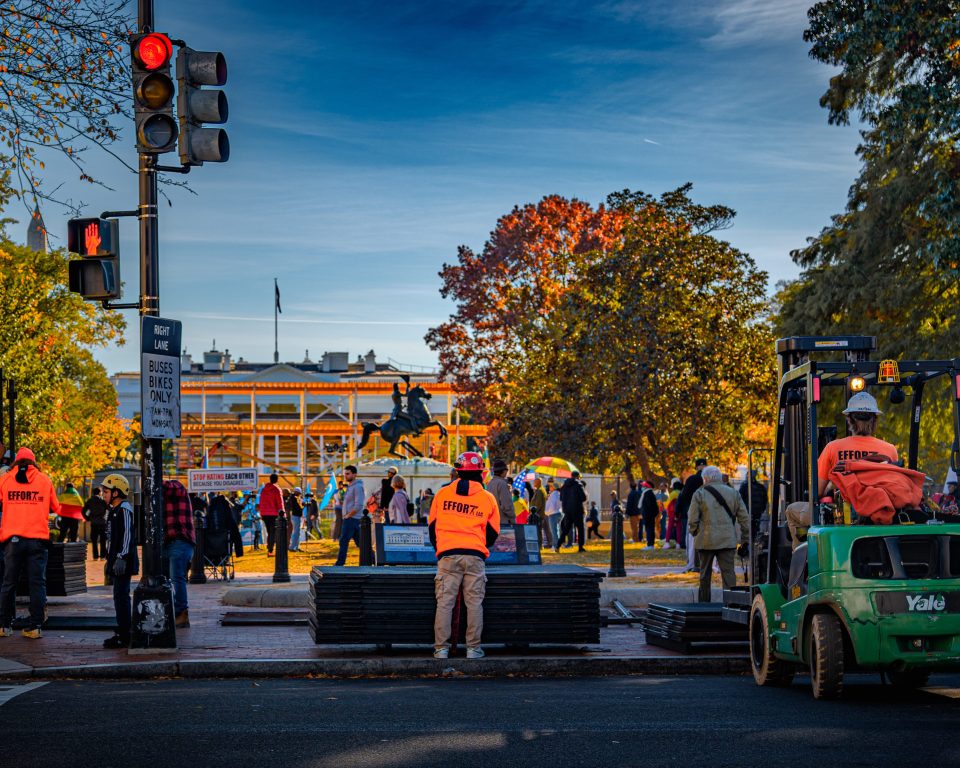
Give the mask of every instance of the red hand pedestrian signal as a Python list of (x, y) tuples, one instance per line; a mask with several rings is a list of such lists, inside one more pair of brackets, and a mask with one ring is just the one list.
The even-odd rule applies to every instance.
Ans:
[(99, 222), (91, 222), (85, 229), (84, 239), (85, 251), (86, 255), (97, 255), (101, 241)]

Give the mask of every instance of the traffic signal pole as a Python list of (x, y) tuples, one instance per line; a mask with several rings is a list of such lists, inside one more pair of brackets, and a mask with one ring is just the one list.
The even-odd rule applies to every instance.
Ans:
[[(141, 501), (143, 508), (142, 550), (143, 558), (141, 582), (135, 590), (133, 600), (133, 624), (130, 647), (132, 651), (173, 651), (177, 648), (175, 632), (171, 583), (162, 574), (163, 517), (162, 477), (162, 440), (141, 437)], [(159, 317), (159, 254), (157, 170), (157, 159), (155, 155), (140, 152), (138, 174), (139, 181), (140, 291), (139, 310), (141, 317)], [(154, 32), (153, 0), (138, 0), (138, 29), (141, 33)]]

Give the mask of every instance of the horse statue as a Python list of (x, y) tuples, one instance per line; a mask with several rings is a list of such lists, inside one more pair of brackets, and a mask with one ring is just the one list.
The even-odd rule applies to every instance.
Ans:
[(438, 426), (443, 439), (447, 436), (447, 431), (439, 421), (432, 418), (425, 401), (431, 399), (431, 395), (420, 385), (410, 387), (408, 382), (406, 411), (395, 407), (393, 416), (379, 425), (372, 422), (362, 422), (363, 436), (357, 448), (358, 453), (367, 444), (372, 433), (379, 432), (382, 438), (390, 442), (389, 453), (402, 458), (407, 458), (396, 450), (402, 445), (409, 455), (422, 456), (419, 451), (402, 438), (406, 436), (418, 437), (427, 427)]

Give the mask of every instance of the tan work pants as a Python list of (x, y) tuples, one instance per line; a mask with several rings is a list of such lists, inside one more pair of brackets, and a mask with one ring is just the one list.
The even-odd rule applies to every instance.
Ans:
[(452, 616), (462, 582), (464, 602), (467, 614), (466, 644), (468, 648), (480, 648), (483, 623), (483, 613), (482, 604), (485, 594), (486, 577), (484, 559), (471, 555), (450, 555), (439, 559), (435, 581), (435, 593), (437, 604), (434, 628), (436, 649), (450, 647)]
[(722, 582), (725, 589), (733, 589), (736, 585), (735, 556), (735, 548), (724, 548), (726, 549), (707, 550), (703, 549), (697, 550), (700, 563), (700, 578), (698, 596), (698, 601), (702, 603), (711, 602), (712, 565), (715, 557), (720, 569)]
[(792, 550), (795, 550), (799, 544), (797, 533), (797, 528), (809, 528), (811, 525), (811, 517), (808, 502), (793, 502), (786, 507), (784, 512), (788, 528), (790, 533)]

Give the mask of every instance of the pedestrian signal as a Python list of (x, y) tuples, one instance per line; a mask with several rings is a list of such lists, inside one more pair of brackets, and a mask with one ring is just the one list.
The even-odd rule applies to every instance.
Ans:
[(78, 293), (86, 299), (101, 301), (119, 298), (121, 294), (119, 263), (119, 229), (117, 221), (97, 218), (82, 218), (68, 220), (68, 251), (81, 257), (68, 262), (68, 286), (71, 291)]

